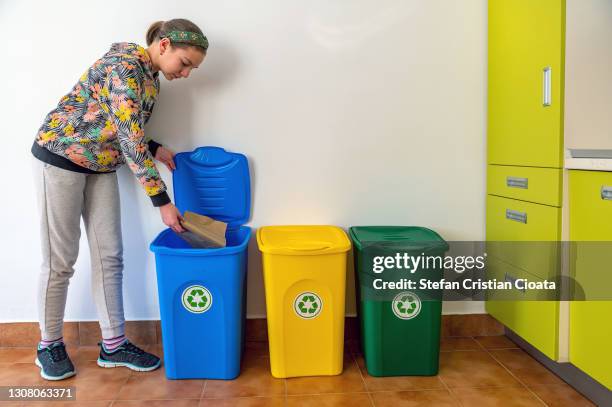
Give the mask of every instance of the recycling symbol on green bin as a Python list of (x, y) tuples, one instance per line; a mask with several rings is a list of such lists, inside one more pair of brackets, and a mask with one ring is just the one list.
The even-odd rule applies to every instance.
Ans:
[(190, 312), (199, 314), (208, 311), (211, 307), (213, 298), (211, 293), (206, 287), (199, 285), (191, 285), (184, 290), (181, 297), (183, 307)]
[(307, 319), (311, 319), (316, 317), (320, 314), (322, 306), (322, 301), (320, 297), (316, 294), (312, 292), (303, 292), (296, 297), (294, 301), (294, 310), (297, 315), (302, 318)]
[(421, 301), (417, 295), (409, 291), (405, 291), (396, 295), (393, 300), (391, 305), (394, 314), (399, 318), (404, 320), (408, 320), (416, 317), (420, 313), (421, 309)]

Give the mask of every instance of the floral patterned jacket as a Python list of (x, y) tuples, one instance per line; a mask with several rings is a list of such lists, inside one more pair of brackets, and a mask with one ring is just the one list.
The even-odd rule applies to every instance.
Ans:
[[(134, 43), (114, 43), (106, 54), (96, 61), (80, 78), (72, 90), (61, 99), (57, 107), (48, 114), (38, 132), (32, 151), (40, 159), (65, 168), (88, 173), (104, 173), (115, 171), (120, 165), (127, 163), (145, 189), (156, 207), (170, 202), (165, 186), (154, 163), (151, 149), (157, 149), (158, 143), (145, 140), (144, 127), (152, 112), (159, 90), (158, 73), (153, 73), (152, 61), (144, 48)], [(66, 161), (71, 168), (61, 164)]]

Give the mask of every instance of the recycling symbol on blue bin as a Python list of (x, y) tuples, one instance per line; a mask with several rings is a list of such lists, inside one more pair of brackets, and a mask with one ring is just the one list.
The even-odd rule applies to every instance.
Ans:
[(181, 298), (182, 304), (185, 309), (190, 312), (199, 314), (208, 311), (212, 305), (213, 296), (206, 287), (199, 285), (193, 285), (186, 288), (183, 292)]
[(302, 318), (307, 319), (311, 319), (316, 317), (320, 314), (322, 306), (322, 301), (320, 297), (315, 293), (311, 292), (303, 292), (296, 297), (294, 301), (294, 310), (297, 315)]
[(408, 320), (416, 317), (420, 313), (421, 309), (421, 301), (417, 295), (409, 291), (405, 291), (396, 295), (393, 300), (391, 304), (394, 315), (397, 317), (404, 320)]

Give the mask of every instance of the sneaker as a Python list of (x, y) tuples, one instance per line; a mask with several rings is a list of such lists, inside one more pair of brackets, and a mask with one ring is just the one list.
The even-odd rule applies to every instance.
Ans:
[(161, 364), (160, 359), (155, 355), (148, 353), (134, 345), (127, 340), (122, 345), (111, 351), (107, 351), (102, 342), (99, 343), (101, 349), (97, 364), (102, 367), (108, 368), (119, 367), (126, 367), (132, 370), (145, 372), (157, 369)]
[(37, 357), (35, 360), (35, 364), (41, 369), (40, 376), (47, 380), (62, 380), (75, 375), (76, 374), (75, 369), (67, 353), (63, 342), (56, 342), (45, 348), (39, 348), (37, 351)]

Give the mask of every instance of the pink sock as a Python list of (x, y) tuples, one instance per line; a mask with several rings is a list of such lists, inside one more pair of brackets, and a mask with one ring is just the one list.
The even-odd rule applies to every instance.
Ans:
[(105, 348), (105, 349), (110, 351), (114, 350), (123, 344), (127, 339), (125, 335), (121, 335), (121, 336), (109, 339), (103, 339), (103, 344)]
[(46, 348), (50, 346), (55, 343), (60, 342), (58, 343), (63, 343), (63, 337), (61, 337), (58, 339), (49, 341), (45, 340), (41, 340), (39, 344), (39, 348), (42, 349)]

